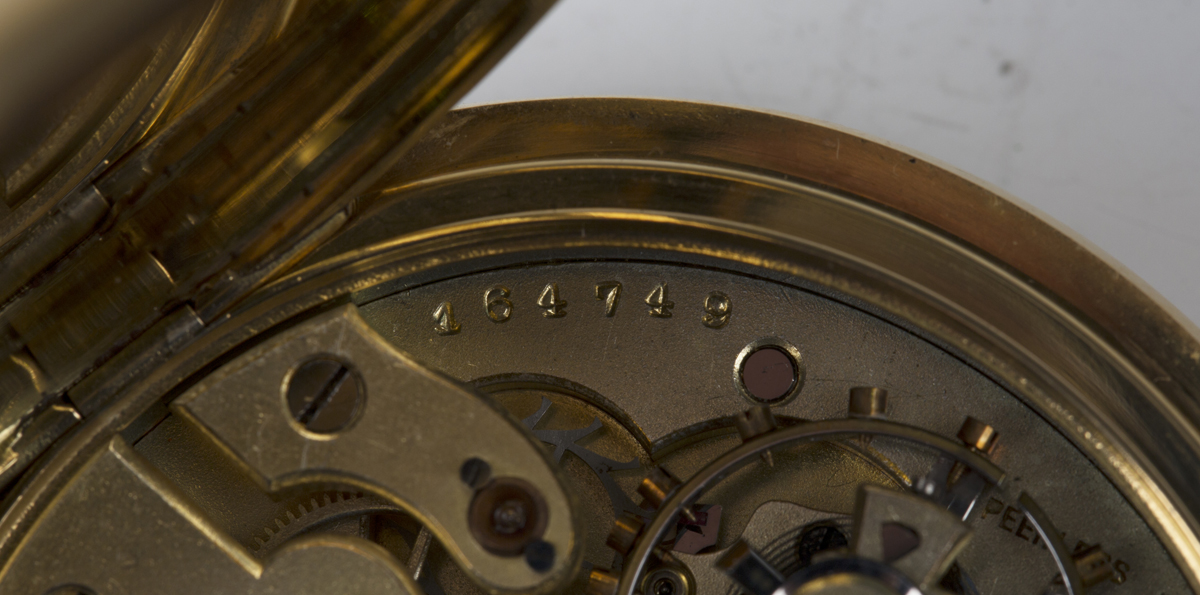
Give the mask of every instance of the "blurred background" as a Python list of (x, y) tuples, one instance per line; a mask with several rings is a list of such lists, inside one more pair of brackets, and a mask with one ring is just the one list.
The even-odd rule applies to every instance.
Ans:
[(630, 96), (695, 100), (774, 110), (835, 123), (918, 151), (993, 184), (1067, 226), (1130, 269), (1195, 322), (1200, 322), (1200, 251), (1195, 242), (1200, 215), (1200, 1), (1168, 0), (1146, 3), (1106, 0), (906, 0), (799, 1), (795, 0), (561, 0), (551, 13), (460, 105), (568, 96)]

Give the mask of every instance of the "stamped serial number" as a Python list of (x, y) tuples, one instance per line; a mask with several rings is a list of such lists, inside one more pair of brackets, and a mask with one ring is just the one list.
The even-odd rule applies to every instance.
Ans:
[[(487, 288), (483, 293), (483, 309), (491, 323), (503, 324), (511, 320), (519, 307), (527, 307), (549, 319), (563, 318), (573, 313), (614, 318), (620, 310), (629, 310), (628, 306), (622, 308), (623, 284), (617, 281), (602, 281), (594, 285), (594, 302), (572, 305), (564, 296), (557, 283), (549, 282), (525, 305), (519, 305), (508, 287), (498, 285)], [(732, 300), (725, 293), (714, 291), (705, 296), (696, 309), (680, 307), (680, 313), (686, 311), (697, 317), (704, 326), (713, 329), (721, 329), (729, 323), (733, 312)], [(644, 308), (635, 308), (643, 314), (653, 318), (672, 318), (676, 313), (676, 302), (672, 300), (669, 285), (663, 282), (652, 287), (642, 301)], [(462, 325), (455, 317), (455, 307), (449, 300), (436, 305), (432, 313), (436, 334), (444, 336), (454, 335), (462, 331)]]

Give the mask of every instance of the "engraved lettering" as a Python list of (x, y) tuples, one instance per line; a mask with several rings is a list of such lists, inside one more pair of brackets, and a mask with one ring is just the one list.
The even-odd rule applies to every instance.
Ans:
[(616, 281), (606, 281), (595, 285), (595, 296), (597, 300), (603, 300), (605, 303), (605, 317), (614, 317), (619, 302), (622, 285)]
[(655, 287), (646, 298), (645, 303), (650, 307), (649, 312), (652, 317), (669, 318), (672, 314), (670, 310), (674, 307), (674, 303), (668, 299), (668, 287), (664, 282)]
[(565, 316), (567, 313), (565, 309), (568, 304), (567, 302), (559, 299), (559, 293), (556, 283), (550, 283), (545, 286), (536, 304), (544, 309), (543, 315), (548, 318), (559, 318)]
[(994, 497), (989, 499), (981, 516), (980, 519), (986, 519), (988, 515), (993, 515), (1002, 512), (1004, 508), (1004, 502)]
[[(1028, 517), (1022, 515), (1019, 523), (1014, 526), (1017, 520), (1018, 509), (1008, 506), (999, 498), (991, 497), (985, 506), (980, 518), (981, 520), (989, 516), (1001, 515), (997, 525), (1002, 529), (1027, 542), (1044, 550), (1048, 549), (1045, 543)], [(1132, 570), (1130, 565), (1122, 559), (1112, 560), (1112, 556), (1108, 555), (1113, 574), (1109, 581), (1119, 585), (1126, 582), (1128, 573)], [(1074, 549), (1075, 553), (1085, 550), (1093, 545), (1081, 540), (1077, 540)], [(1054, 584), (1064, 584), (1060, 575), (1055, 575)], [(1060, 532), (1060, 537), (1066, 544), (1066, 531)]]
[(1116, 584), (1123, 584), (1127, 579), (1127, 574), (1130, 570), (1130, 566), (1124, 560), (1118, 560), (1113, 563), (1113, 569), (1114, 575), (1110, 580)]
[(514, 308), (512, 301), (510, 300), (511, 294), (508, 288), (501, 286), (491, 288), (485, 293), (484, 298), (486, 312), (491, 320), (496, 323), (503, 323), (508, 321), (512, 316)]
[(704, 309), (705, 313), (702, 318), (703, 324), (710, 328), (718, 329), (724, 327), (729, 321), (732, 311), (732, 306), (730, 298), (726, 295), (720, 292), (712, 292), (706, 298), (704, 304)]
[(433, 316), (436, 323), (434, 329), (440, 335), (444, 336), (456, 334), (461, 330), (461, 325), (455, 321), (453, 310), (451, 303), (449, 301), (440, 303), (433, 312)]
[(1005, 510), (999, 522), (1001, 528), (1012, 533), (1014, 531), (1018, 516), (1017, 518), (1018, 509), (1008, 506)]
[[(1032, 524), (1028, 522), (1028, 518), (1023, 515), (1016, 530), (1015, 535), (1019, 538), (1027, 540), (1034, 544), (1038, 544), (1039, 537)], [(1024, 533), (1028, 530), (1029, 536)]]

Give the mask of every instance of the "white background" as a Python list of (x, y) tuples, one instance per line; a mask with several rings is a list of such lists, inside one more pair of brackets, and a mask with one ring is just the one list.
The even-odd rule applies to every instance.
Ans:
[(461, 105), (563, 96), (635, 96), (709, 101), (782, 111), (849, 127), (917, 150), (999, 186), (1071, 228), (1131, 269), (1194, 321), (1200, 321), (1200, 252), (1194, 243), (1200, 211), (1200, 2), (1173, 0), (1147, 2), (1096, 0), (849, 0), (843, 1), (563, 0)]

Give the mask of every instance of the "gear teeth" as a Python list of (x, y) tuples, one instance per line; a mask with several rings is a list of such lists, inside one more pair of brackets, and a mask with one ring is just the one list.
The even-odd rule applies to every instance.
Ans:
[(627, 512), (614, 521), (614, 525), (607, 538), (606, 543), (610, 548), (625, 556), (631, 551), (638, 538), (641, 534), (644, 527), (644, 520), (637, 515)]
[[(652, 468), (636, 490), (643, 498), (642, 508), (650, 508), (657, 511), (669, 496), (683, 483), (661, 465)], [(695, 523), (697, 519), (690, 507), (685, 507), (680, 514), (690, 522)]]
[(251, 536), (251, 547), (256, 553), (272, 547), (273, 540), (285, 538), (279, 535), (288, 536), (293, 532), (288, 531), (288, 527), (298, 522), (302, 523), (304, 517), (327, 507), (348, 504), (353, 506), (354, 502), (366, 497), (366, 493), (361, 491), (330, 490), (313, 493), (308, 496), (308, 500), (289, 504), (281, 512), (280, 516), (270, 520), (257, 534)]
[(612, 474), (613, 471), (642, 468), (641, 460), (636, 456), (628, 461), (618, 461), (599, 454), (580, 444), (580, 440), (595, 433), (605, 425), (596, 416), (587, 427), (570, 430), (538, 430), (537, 426), (554, 404), (549, 398), (542, 397), (541, 407), (536, 412), (520, 422), (539, 440), (554, 447), (552, 459), (558, 462), (566, 452), (572, 453), (587, 463), (608, 492), (609, 497), (615, 516), (627, 511), (637, 513), (641, 508), (619, 487)]
[(615, 595), (618, 587), (619, 577), (611, 571), (597, 568), (591, 571), (585, 591), (585, 595)]
[(637, 492), (645, 499), (645, 504), (654, 509), (658, 509), (673, 491), (682, 483), (662, 466), (653, 467), (637, 488)]

